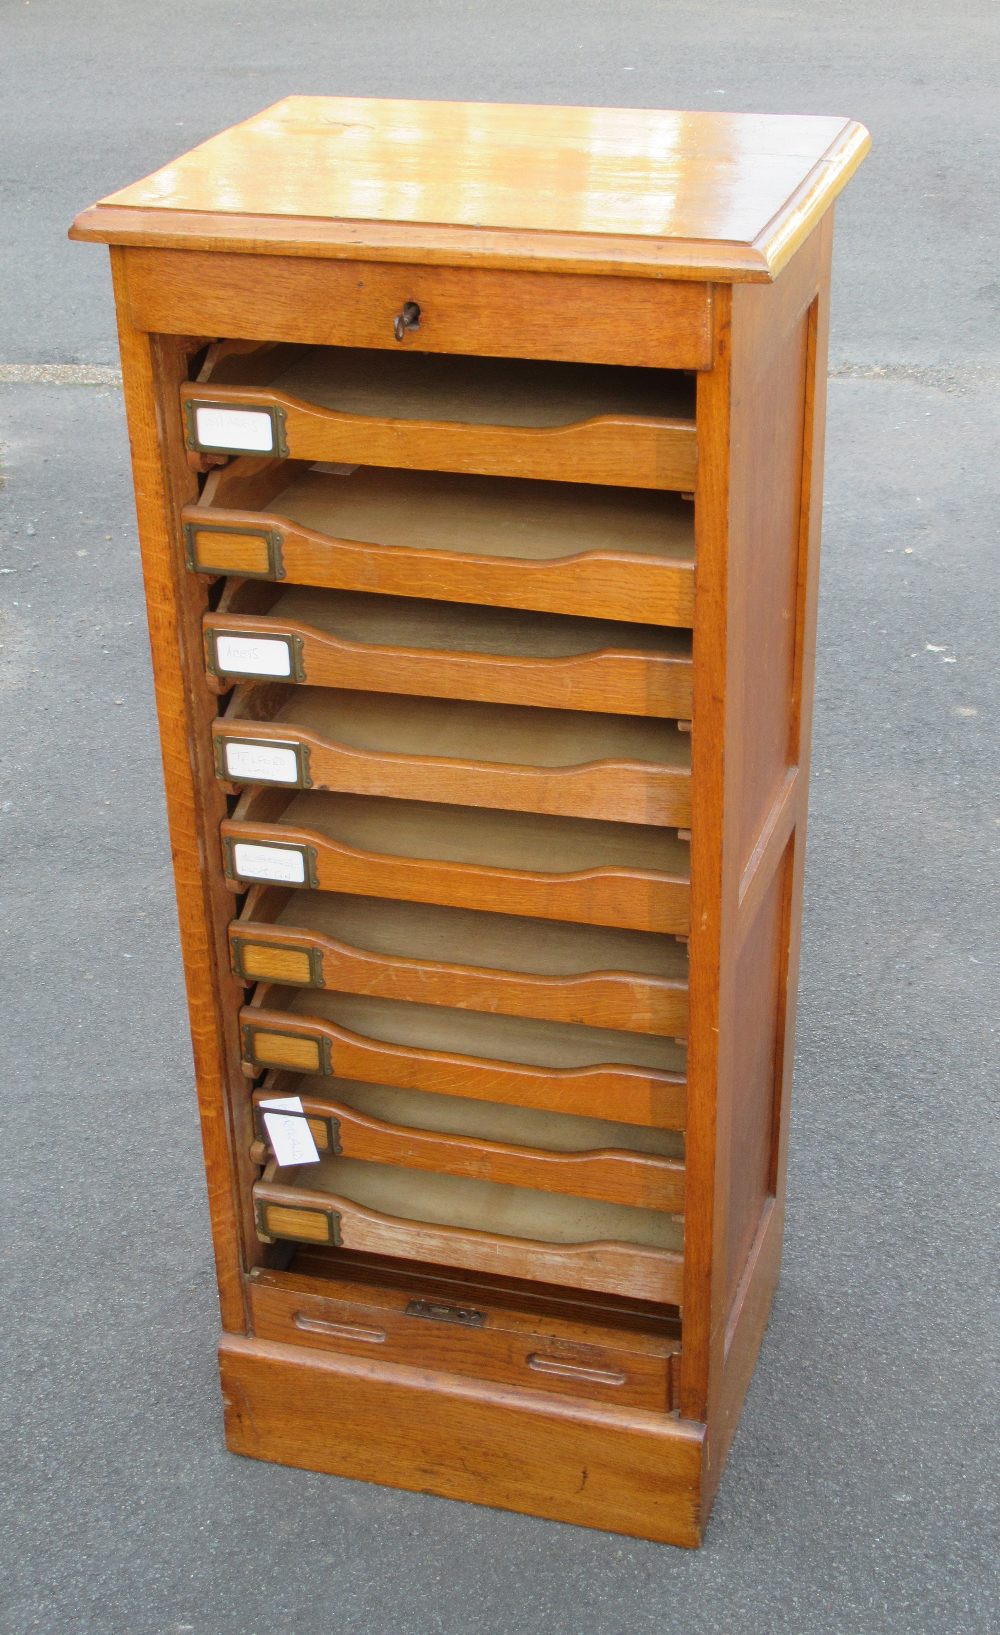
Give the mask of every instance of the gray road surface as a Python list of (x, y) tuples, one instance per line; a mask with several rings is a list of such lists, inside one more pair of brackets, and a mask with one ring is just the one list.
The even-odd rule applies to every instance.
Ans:
[[(0, 1476), (0, 1631), (5, 1635), (434, 1635), (717, 1635), (983, 1635), (996, 1626), (997, 1192), (998, 713), (996, 12), (984, 4), (683, 5), (649, 0), (383, 4), (0, 0), (2, 555), (0, 602), (5, 1141)], [(213, 1348), (216, 1319), (129, 481), (105, 255), (63, 238), (75, 210), (290, 91), (841, 113), (868, 123), (877, 146), (839, 209), (813, 794), (785, 1269), (773, 1319), (704, 1550), (696, 1554), (238, 1460), (223, 1451)]]

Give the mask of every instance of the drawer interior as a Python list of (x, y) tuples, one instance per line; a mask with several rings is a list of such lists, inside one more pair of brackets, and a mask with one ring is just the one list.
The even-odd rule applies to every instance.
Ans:
[(562, 1153), (576, 1153), (610, 1150), (655, 1154), (675, 1160), (683, 1159), (683, 1135), (678, 1131), (637, 1126), (561, 1112), (545, 1111), (511, 1105), (345, 1080), (272, 1073), (254, 1099), (273, 1099), (285, 1094), (326, 1103), (337, 1101), (367, 1116), (398, 1126)]
[(331, 743), (374, 754), (436, 757), (524, 767), (582, 766), (595, 762), (632, 760), (687, 772), (690, 768), (690, 736), (670, 723), (636, 717), (435, 699), (327, 688), (261, 687), (250, 685), (237, 688), (225, 718), (227, 724), (260, 721), (303, 729)]
[(687, 881), (690, 871), (690, 846), (673, 832), (649, 826), (390, 799), (313, 791), (297, 792), (251, 790), (241, 797), (233, 813), (235, 821), (280, 823), (288, 827), (314, 832), (357, 852), (551, 874), (555, 877), (597, 869), (650, 870)]
[(294, 990), (269, 986), (256, 989), (253, 1006), (272, 1015), (280, 1011), (290, 1027), (312, 1018), (389, 1045), (555, 1069), (577, 1069), (613, 1063), (669, 1074), (684, 1074), (686, 1055), (683, 1045), (674, 1040), (574, 1024), (502, 1016), (323, 990)]
[(379, 954), (559, 977), (603, 971), (627, 971), (680, 981), (687, 976), (687, 953), (674, 939), (652, 934), (422, 904), (313, 891), (285, 892), (272, 889), (253, 896), (240, 919), (310, 932)]
[(694, 412), (694, 382), (683, 373), (641, 367), (532, 361), (332, 347), (279, 346), (258, 357), (242, 352), (226, 353), (209, 373), (210, 384), (252, 389), (262, 386), (302, 403), (344, 414), (386, 419), (547, 428), (575, 423), (605, 415), (692, 420)]
[(237, 511), (258, 509), (329, 538), (407, 549), (539, 562), (568, 560), (593, 552), (694, 564), (693, 506), (676, 494), (651, 490), (535, 480), (368, 467), (336, 468), (293, 461), (266, 463), (239, 460), (209, 479), (199, 511), (209, 523), (213, 506)]
[(683, 1249), (683, 1227), (676, 1217), (651, 1211), (468, 1179), (339, 1158), (324, 1158), (320, 1162), (274, 1173), (274, 1181), (308, 1193), (322, 1193), (342, 1198), (380, 1215), (546, 1244), (622, 1243), (678, 1253)]
[(301, 586), (277, 587), (263, 581), (238, 581), (220, 603), (218, 614), (264, 617), (278, 625), (294, 624), (318, 631), (339, 641), (387, 647), (484, 654), (508, 658), (564, 659), (611, 650), (660, 656), (681, 662), (691, 662), (690, 631), (614, 621)]

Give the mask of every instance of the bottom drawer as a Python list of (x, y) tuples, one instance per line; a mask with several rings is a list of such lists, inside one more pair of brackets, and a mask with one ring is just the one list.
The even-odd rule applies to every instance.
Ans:
[(335, 1246), (375, 1254), (613, 1294), (665, 1304), (681, 1303), (683, 1228), (681, 1220), (669, 1214), (439, 1174), (412, 1171), (344, 1158), (329, 1158), (284, 1170), (270, 1163), (254, 1189), (256, 1227), (263, 1241), (285, 1240)]
[(677, 1324), (668, 1318), (585, 1306), (573, 1296), (527, 1298), (501, 1285), (483, 1285), (463, 1276), (460, 1283), (429, 1271), (358, 1276), (354, 1265), (349, 1276), (339, 1277), (255, 1269), (248, 1282), (252, 1332), (261, 1339), (360, 1356), (377, 1356), (383, 1361), (477, 1377), (503, 1383), (663, 1412), (674, 1405), (679, 1347)]

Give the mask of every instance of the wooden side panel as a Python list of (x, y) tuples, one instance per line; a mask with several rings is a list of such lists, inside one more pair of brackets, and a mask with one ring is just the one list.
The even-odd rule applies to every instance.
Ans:
[(728, 1168), (731, 1179), (726, 1224), (725, 1286), (729, 1305), (743, 1271), (763, 1212), (773, 1188), (775, 1090), (781, 1049), (785, 935), (792, 842), (748, 926), (743, 929), (734, 967), (729, 1061), (733, 1093), (728, 1122)]
[(175, 405), (179, 381), (185, 380), (196, 341), (148, 336), (131, 327), (128, 317), (127, 252), (112, 248), (111, 255), (161, 743), (170, 832), (223, 1328), (239, 1333), (246, 1329), (242, 1257), (257, 1263), (262, 1254), (253, 1228), (248, 1150), (253, 1134), (249, 1102), (239, 1064), (237, 1016), (244, 992), (229, 970), (226, 928), (233, 907), (217, 859), (217, 831), (227, 806), (211, 762), (211, 724), (218, 702), (204, 684), (200, 625), (207, 605), (207, 584), (185, 568), (178, 521), (180, 508), (196, 496), (196, 480), (186, 462)]
[(829, 216), (799, 251), (775, 286), (716, 292), (716, 368), (698, 385), (699, 478), (696, 502), (698, 594), (694, 640), (695, 688), (692, 748), (692, 861), (687, 1228), (681, 1404), (687, 1418), (707, 1417), (706, 1502), (717, 1483), (766, 1322), (779, 1266), (804, 844), (818, 557), (829, 264), (832, 222)]
[(736, 758), (736, 774), (727, 789), (727, 798), (737, 803), (739, 868), (744, 870), (791, 763), (791, 723), (796, 645), (796, 623), (807, 325), (803, 312), (778, 314), (776, 323), (757, 318), (758, 336), (744, 334), (744, 303), (737, 296), (733, 312), (740, 329), (734, 359), (730, 485), (739, 510), (733, 517), (729, 562), (730, 650), (739, 665), (730, 681), (727, 751)]
[(701, 1538), (700, 1480), (703, 1429), (644, 1409), (625, 1410), (374, 1360), (229, 1337), (219, 1349), (229, 1449), (245, 1455), (679, 1545), (696, 1546)]

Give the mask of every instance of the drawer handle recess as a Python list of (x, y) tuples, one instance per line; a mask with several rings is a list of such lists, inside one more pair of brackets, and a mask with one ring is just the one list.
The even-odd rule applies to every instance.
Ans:
[(626, 1382), (626, 1374), (620, 1371), (589, 1366), (558, 1358), (549, 1357), (536, 1353), (532, 1353), (527, 1356), (528, 1367), (535, 1371), (566, 1378), (611, 1386), (620, 1386)]
[(413, 301), (406, 301), (394, 320), (393, 327), (394, 336), (397, 342), (402, 342), (407, 331), (419, 327), (421, 311), (419, 304)]
[(385, 1343), (387, 1336), (385, 1330), (347, 1323), (339, 1323), (310, 1316), (298, 1311), (293, 1314), (293, 1326), (299, 1330), (324, 1336), (376, 1344)]

